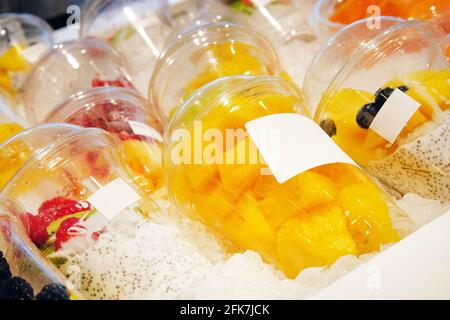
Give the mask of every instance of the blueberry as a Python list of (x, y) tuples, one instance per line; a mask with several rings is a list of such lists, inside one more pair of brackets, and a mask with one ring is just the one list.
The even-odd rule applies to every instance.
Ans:
[(320, 122), (320, 127), (331, 137), (335, 135), (336, 135), (337, 131), (336, 125), (334, 121), (330, 119), (325, 119)]
[(410, 88), (405, 85), (403, 85), (396, 88), (398, 89), (405, 93), (405, 91), (406, 93), (409, 89)]
[(381, 106), (379, 106), (374, 103), (368, 103), (363, 106), (357, 114), (356, 116), (356, 120), (359, 126), (364, 129), (368, 129), (370, 126), (375, 117), (381, 108)]
[(394, 91), (396, 89), (394, 89), (390, 87), (385, 87), (387, 88), (380, 89), (376, 92), (375, 96), (375, 104), (381, 108), (386, 101), (391, 95)]

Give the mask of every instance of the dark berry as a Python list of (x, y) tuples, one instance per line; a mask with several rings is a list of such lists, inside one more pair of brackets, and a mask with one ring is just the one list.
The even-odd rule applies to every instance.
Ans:
[(337, 131), (336, 125), (334, 121), (329, 119), (325, 119), (320, 122), (320, 127), (331, 137), (335, 135), (336, 135)]
[(403, 92), (405, 92), (403, 93), (407, 92), (409, 89), (410, 88), (405, 85), (403, 85), (396, 88)]
[(9, 280), (12, 276), (9, 265), (5, 257), (4, 256), (2, 251), (0, 251), (0, 283), (2, 283), (4, 281)]
[(375, 97), (375, 104), (381, 108), (394, 91), (396, 89), (394, 89), (390, 87), (385, 87), (387, 88), (380, 89), (376, 92)]
[(14, 277), (5, 281), (0, 284), (0, 300), (34, 300), (34, 294), (33, 289), (27, 281), (22, 278), (18, 277)]
[(38, 300), (70, 300), (70, 299), (69, 295), (65, 286), (58, 284), (51, 284), (44, 286), (40, 293), (36, 296), (37, 301)]
[(379, 106), (373, 103), (369, 103), (364, 105), (357, 114), (356, 119), (357, 124), (362, 128), (364, 129), (368, 129), (373, 121), (375, 117), (381, 108), (381, 106)]

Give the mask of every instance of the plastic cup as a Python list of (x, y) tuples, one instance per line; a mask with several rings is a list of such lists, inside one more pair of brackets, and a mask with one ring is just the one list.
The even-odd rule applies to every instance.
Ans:
[(54, 108), (73, 94), (95, 87), (107, 86), (132, 87), (123, 59), (119, 53), (102, 40), (92, 39), (86, 39), (76, 42), (70, 42), (57, 45), (40, 60), (28, 77), (24, 87), (23, 98), (27, 120), (34, 124), (41, 123)]

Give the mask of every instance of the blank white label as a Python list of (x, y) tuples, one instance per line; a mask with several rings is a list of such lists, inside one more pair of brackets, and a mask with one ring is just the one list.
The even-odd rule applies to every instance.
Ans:
[(164, 140), (163, 139), (159, 132), (157, 131), (153, 128), (143, 123), (134, 121), (129, 121), (129, 124), (134, 134), (149, 137), (158, 141), (158, 142), (162, 142)]
[(396, 140), (407, 123), (420, 106), (421, 104), (397, 88), (389, 97), (375, 117), (369, 128), (374, 131), (388, 141), (393, 144)]
[(128, 207), (141, 199), (141, 198), (132, 187), (127, 184), (126, 182), (119, 178), (102, 187), (89, 197), (88, 201), (101, 213), (108, 219), (111, 220), (122, 211)]
[(278, 182), (283, 183), (295, 176), (310, 169), (327, 164), (334, 163), (345, 163), (357, 166), (355, 162), (333, 142), (333, 140), (313, 121), (307, 117), (296, 114), (285, 113), (271, 115), (256, 119), (247, 123), (246, 128), (249, 135), (253, 141)]

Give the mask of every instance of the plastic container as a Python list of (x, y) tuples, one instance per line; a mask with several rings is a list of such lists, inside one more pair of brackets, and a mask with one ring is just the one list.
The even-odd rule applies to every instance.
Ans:
[[(49, 124), (30, 129), (28, 136), (18, 135), (9, 143), (18, 143), (23, 141), (29, 145), (36, 146), (25, 164), (17, 171), (3, 190), (3, 194), (22, 206), (27, 213), (25, 221), (29, 226), (28, 234), (33, 242), (47, 258), (61, 270), (64, 274), (68, 275), (77, 268), (72, 258), (88, 250), (99, 241), (107, 240), (110, 233), (120, 234), (124, 241), (135, 238), (137, 225), (145, 220), (154, 210), (152, 201), (142, 196), (138, 187), (127, 173), (118, 152), (115, 138), (104, 130), (59, 124), (63, 131), (53, 136), (52, 141), (43, 147), (39, 138), (55, 124)], [(92, 283), (76, 277), (71, 281), (87, 299), (96, 296), (93, 287), (100, 280), (92, 276)], [(106, 259), (97, 266), (102, 272), (115, 273)], [(78, 268), (78, 274), (83, 271)]]
[(26, 115), (29, 122), (35, 124), (42, 122), (51, 110), (72, 95), (85, 90), (95, 87), (108, 86), (131, 87), (130, 78), (126, 70), (125, 63), (119, 53), (102, 40), (92, 39), (86, 39), (76, 42), (70, 42), (56, 45), (35, 67), (28, 77), (24, 87), (23, 97)]
[(74, 299), (78, 300), (83, 298), (52, 264), (47, 259), (43, 258), (40, 252), (30, 240), (27, 231), (28, 225), (24, 225), (22, 219), (26, 214), (20, 207), (3, 197), (0, 197), (0, 261), (1, 265), (0, 282), (0, 300), (65, 300)]
[[(201, 88), (186, 101), (176, 114), (165, 137), (164, 166), (167, 171), (169, 196), (173, 204), (179, 211), (200, 220), (222, 238), (231, 252), (253, 250), (259, 253), (265, 261), (277, 265), (289, 278), (295, 278), (300, 271), (309, 267), (323, 266), (333, 263), (340, 255), (361, 254), (378, 250), (385, 244), (399, 240), (399, 233), (392, 227), (392, 221), (401, 220), (402, 213), (390, 202), (384, 192), (355, 165), (336, 163), (323, 165), (300, 173), (283, 183), (279, 183), (266, 166), (246, 130), (248, 122), (265, 116), (277, 114), (307, 114), (301, 94), (292, 83), (281, 78), (265, 77), (235, 76), (220, 79)], [(322, 134), (319, 126), (315, 130)], [(212, 152), (211, 145), (216, 146)]]
[(86, 127), (95, 127), (103, 129), (118, 137), (121, 142), (120, 146), (133, 179), (148, 194), (152, 194), (163, 186), (163, 174), (161, 160), (162, 139), (160, 126), (153, 115), (148, 113), (147, 101), (132, 89), (107, 87), (93, 89), (73, 96), (64, 102), (49, 115), (45, 122), (65, 122)]
[(404, 21), (398, 18), (388, 17), (381, 17), (376, 25), (369, 19), (364, 19), (351, 24), (340, 30), (329, 39), (315, 57), (309, 66), (305, 76), (302, 88), (309, 108), (312, 115), (314, 115), (323, 93), (324, 93), (332, 81), (346, 63), (352, 60), (352, 55), (369, 42), (374, 37), (382, 33), (387, 29)]
[(27, 14), (16, 14), (8, 13), (6, 14), (0, 14), (0, 87), (4, 89), (14, 96), (21, 87), (27, 74), (31, 69), (33, 64), (35, 64), (46, 51), (50, 49), (53, 43), (52, 36), (52, 29), (45, 21), (35, 16)]
[(7, 139), (11, 136), (23, 129), (24, 125), (23, 121), (16, 115), (15, 115), (13, 111), (15, 102), (11, 96), (7, 92), (0, 89), (0, 143)]
[(421, 196), (446, 202), (450, 201), (450, 190), (448, 186), (450, 182), (448, 150), (448, 139), (450, 86), (448, 82), (450, 75), (450, 69), (438, 40), (443, 36), (434, 25), (428, 22), (412, 21), (402, 23), (387, 29), (359, 49), (333, 80), (322, 97), (314, 117), (315, 121), (323, 126), (337, 144), (355, 160), (394, 191), (401, 195), (411, 192)]
[(163, 126), (166, 127), (171, 117), (184, 100), (198, 88), (218, 78), (233, 75), (275, 75), (279, 73), (280, 69), (276, 53), (268, 40), (257, 32), (244, 26), (223, 22), (216, 22), (191, 28), (172, 39), (157, 63), (150, 83), (149, 96)]
[(86, 1), (82, 8), (81, 17), (81, 27), (80, 32), (81, 38), (96, 37), (106, 40), (117, 50), (124, 56), (129, 67), (133, 82), (140, 92), (145, 96), (148, 92), (148, 86), (156, 59), (160, 54), (163, 49), (165, 41), (171, 32), (170, 21), (165, 19), (168, 18), (162, 15), (162, 9), (168, 1), (164, 0), (123, 0), (119, 1), (109, 0), (96, 0), (94, 1)]
[(313, 27), (316, 31), (322, 31), (334, 33), (346, 25), (367, 17), (386, 16), (392, 16), (410, 20), (414, 19), (427, 20), (433, 19), (439, 17), (446, 12), (450, 10), (450, 3), (446, 0), (351, 0), (318, 0), (312, 12), (310, 20)]

